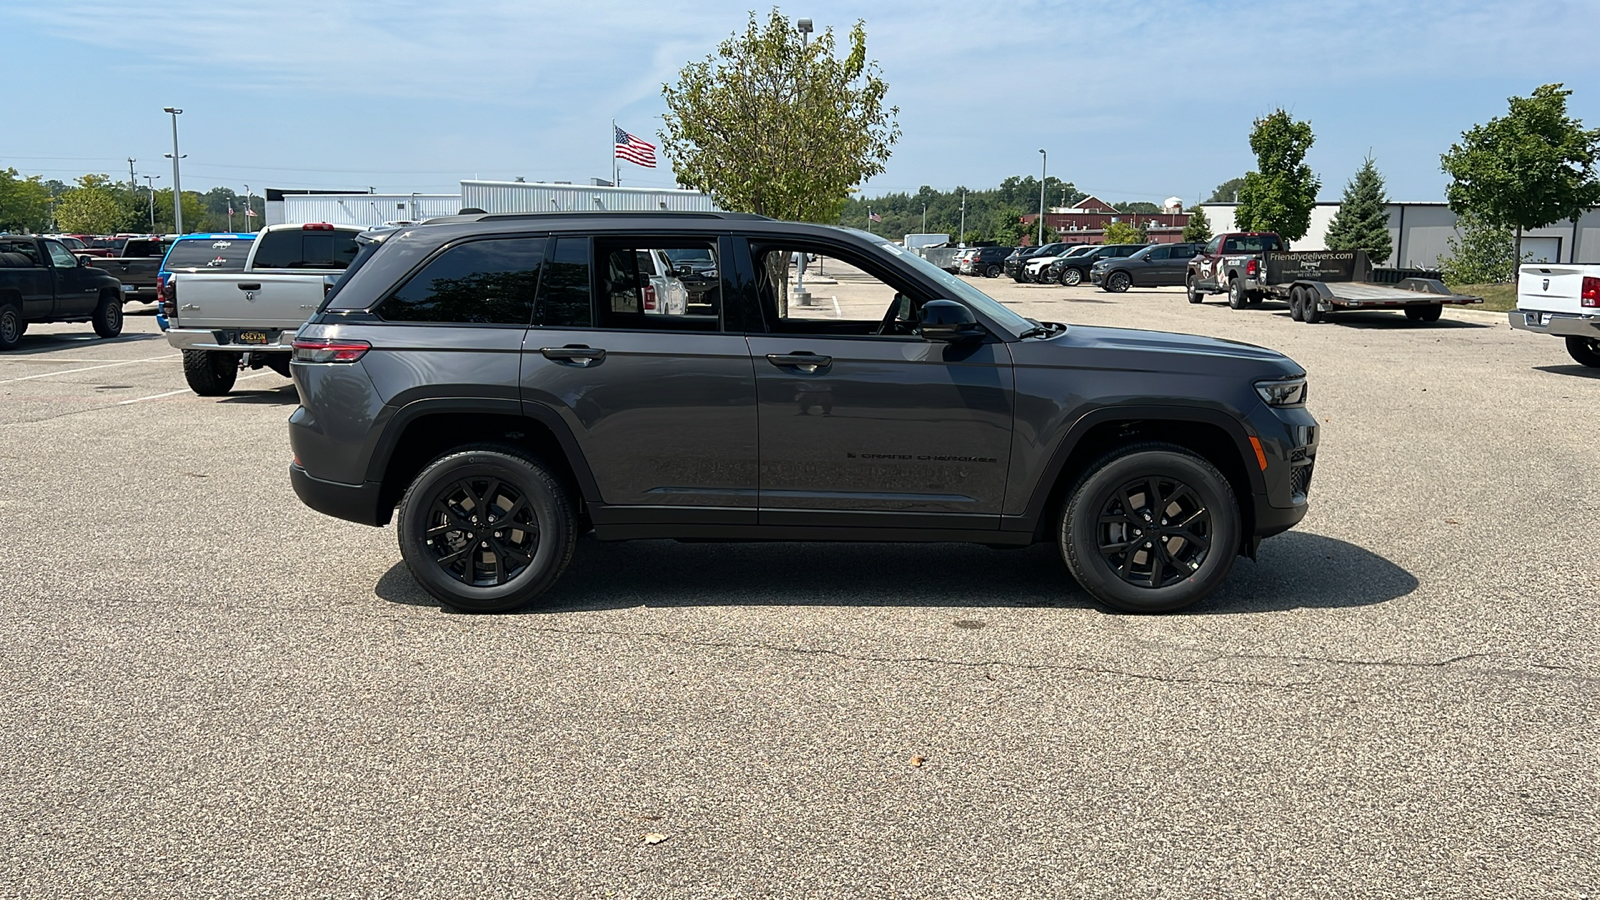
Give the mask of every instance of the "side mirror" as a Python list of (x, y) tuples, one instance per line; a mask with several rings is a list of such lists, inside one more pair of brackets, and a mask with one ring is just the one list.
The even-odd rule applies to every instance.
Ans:
[(92, 265), (91, 257), (86, 255), (82, 255), (78, 257), (78, 267), (87, 267)]
[(947, 300), (932, 300), (922, 307), (918, 332), (925, 340), (951, 342), (980, 339), (987, 333), (976, 320), (970, 309), (962, 304)]

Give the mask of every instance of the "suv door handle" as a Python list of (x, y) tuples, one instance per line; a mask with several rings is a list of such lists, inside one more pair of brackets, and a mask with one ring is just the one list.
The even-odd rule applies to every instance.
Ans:
[(603, 360), (606, 354), (605, 350), (601, 348), (592, 348), (582, 345), (571, 345), (557, 348), (552, 347), (542, 348), (539, 352), (548, 359), (581, 367), (588, 366)]
[(821, 356), (804, 350), (790, 354), (768, 354), (766, 358), (775, 366), (782, 368), (794, 368), (809, 373), (814, 373), (831, 365), (832, 360), (831, 356)]
[(261, 283), (235, 283), (238, 290), (245, 291), (257, 291), (261, 290)]

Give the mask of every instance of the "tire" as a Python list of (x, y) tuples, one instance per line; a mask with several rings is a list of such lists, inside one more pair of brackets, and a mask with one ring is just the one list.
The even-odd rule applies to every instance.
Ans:
[(1107, 274), (1104, 284), (1104, 290), (1113, 293), (1126, 293), (1131, 285), (1131, 276), (1126, 272), (1120, 270)]
[[(556, 582), (571, 560), (577, 537), (577, 517), (565, 486), (543, 463), (515, 448), (495, 445), (478, 445), (453, 450), (428, 464), (405, 491), (397, 515), (399, 544), (404, 559), (417, 584), (447, 607), (469, 613), (505, 612), (523, 607), (547, 591)], [(509, 513), (514, 527), (495, 530), (473, 515), (481, 496), (485, 507)]]
[(1404, 307), (1404, 312), (1408, 320), (1421, 323), (1430, 323), (1438, 321), (1442, 317), (1443, 304), (1432, 304), (1431, 305), (1411, 306)]
[(1062, 272), (1059, 279), (1060, 284), (1064, 286), (1076, 286), (1083, 282), (1084, 275), (1083, 271), (1076, 267), (1067, 267)]
[(1186, 278), (1185, 286), (1188, 301), (1192, 304), (1201, 304), (1204, 300), (1204, 294), (1195, 287), (1194, 277), (1191, 275)]
[[(1242, 541), (1242, 519), (1232, 487), (1212, 463), (1175, 444), (1139, 443), (1115, 450), (1097, 460), (1071, 491), (1060, 522), (1057, 541), (1073, 577), (1099, 602), (1123, 612), (1152, 613), (1176, 611), (1204, 599), (1225, 581)], [(1161, 513), (1189, 519), (1183, 529)]]
[(26, 323), (23, 319), (20, 307), (16, 304), (8, 302), (0, 306), (0, 350), (9, 350), (14, 349), (19, 345), (26, 330)]
[(235, 355), (217, 351), (183, 350), (183, 363), (186, 380), (191, 389), (199, 396), (222, 396), (230, 392), (237, 378), (238, 359)]
[(1318, 294), (1310, 288), (1304, 288), (1302, 294), (1302, 312), (1301, 321), (1310, 324), (1316, 324), (1325, 317), (1318, 304)]
[(1574, 360), (1584, 366), (1594, 368), (1600, 368), (1600, 339), (1596, 339), (1579, 336), (1567, 336), (1565, 340), (1567, 351)]
[(112, 338), (120, 335), (123, 325), (123, 303), (121, 297), (113, 293), (101, 294), (100, 302), (92, 316), (92, 325), (96, 334), (102, 338)]
[(1001, 268), (997, 265), (989, 265), (984, 271), (984, 277), (993, 279), (998, 277), (1001, 273)]
[(1298, 286), (1291, 288), (1289, 302), (1291, 319), (1295, 321), (1303, 321), (1304, 310), (1303, 306), (1305, 298), (1303, 289)]
[(1228, 306), (1232, 309), (1242, 309), (1246, 304), (1246, 298), (1244, 288), (1241, 280), (1237, 278), (1231, 278), (1228, 283)]

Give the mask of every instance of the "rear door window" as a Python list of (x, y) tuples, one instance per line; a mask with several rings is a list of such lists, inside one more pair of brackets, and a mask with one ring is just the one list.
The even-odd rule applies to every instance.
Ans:
[(386, 321), (399, 322), (526, 326), (530, 324), (547, 240), (543, 236), (472, 241), (450, 247), (423, 268), (377, 307), (377, 314)]

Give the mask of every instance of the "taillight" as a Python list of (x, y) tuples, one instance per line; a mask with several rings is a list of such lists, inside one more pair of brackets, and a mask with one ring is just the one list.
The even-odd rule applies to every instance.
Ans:
[(1586, 276), (1581, 279), (1581, 306), (1587, 308), (1600, 308), (1600, 277)]
[(1252, 259), (1247, 262), (1247, 266), (1246, 270), (1247, 276), (1255, 276), (1259, 270), (1259, 260)]
[(307, 223), (302, 225), (302, 230), (308, 231), (313, 230), (326, 231), (330, 231), (334, 230), (334, 225), (327, 223)]
[(657, 295), (654, 287), (650, 285), (644, 285), (642, 289), (643, 308), (646, 310), (655, 310), (657, 306)]
[(312, 363), (352, 363), (362, 358), (371, 346), (368, 342), (355, 340), (319, 339), (297, 339), (292, 343), (294, 361)]

